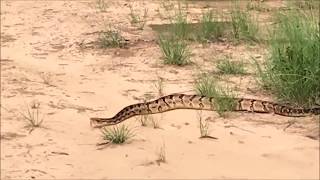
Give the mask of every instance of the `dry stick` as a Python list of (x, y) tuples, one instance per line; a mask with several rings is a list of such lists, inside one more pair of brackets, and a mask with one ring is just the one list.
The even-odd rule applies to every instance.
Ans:
[(205, 135), (198, 138), (202, 139), (206, 138), (210, 139), (214, 139), (217, 140), (219, 138), (208, 135)]
[(283, 131), (286, 131), (286, 129), (293, 125), (294, 123), (295, 125), (295, 121), (288, 121), (287, 123), (289, 124), (285, 127), (284, 127)]
[(231, 125), (227, 125), (223, 127), (227, 128), (234, 127), (247, 132), (255, 134), (255, 132), (253, 131), (247, 130), (243, 128), (237, 127), (239, 126)]
[(111, 144), (110, 141), (106, 141), (108, 142), (98, 143), (95, 145), (98, 146), (97, 150), (102, 150), (107, 147), (107, 146)]

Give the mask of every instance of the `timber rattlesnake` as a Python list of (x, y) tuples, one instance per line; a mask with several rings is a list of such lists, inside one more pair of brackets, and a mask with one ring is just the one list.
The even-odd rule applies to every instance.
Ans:
[[(152, 101), (130, 105), (124, 108), (120, 111), (113, 117), (109, 118), (90, 118), (91, 126), (98, 128), (106, 126), (113, 125), (117, 124), (137, 115), (153, 114), (160, 113), (172, 110), (179, 109), (186, 109), (209, 110), (214, 110), (218, 109), (214, 107), (214, 99), (216, 98), (197, 95), (175, 94), (164, 96)], [(318, 116), (320, 113), (320, 107), (308, 108), (297, 108), (267, 101), (251, 99), (239, 98), (234, 98), (234, 105), (231, 111), (244, 111), (260, 113), (273, 113), (279, 115), (293, 117), (300, 117), (309, 115), (313, 114)]]

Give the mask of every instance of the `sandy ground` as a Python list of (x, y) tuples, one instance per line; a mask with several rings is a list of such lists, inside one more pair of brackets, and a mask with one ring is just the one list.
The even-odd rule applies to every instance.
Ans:
[[(261, 61), (266, 55), (265, 47), (241, 45), (236, 46), (225, 42), (204, 45), (191, 43), (193, 64), (183, 67), (162, 65), (160, 49), (155, 42), (141, 40), (153, 40), (157, 37), (148, 25), (168, 22), (161, 14), (162, 10), (160, 1), (107, 1), (106, 12), (101, 12), (94, 1), (1, 1), (1, 179), (47, 179), (150, 178), (186, 178), (199, 179), (203, 178), (296, 179), (319, 179), (319, 117), (289, 118), (263, 114), (245, 113), (230, 113), (228, 118), (219, 117), (216, 112), (202, 112), (190, 110), (179, 110), (149, 117), (159, 123), (160, 128), (154, 129), (150, 122), (147, 127), (142, 127), (136, 117), (125, 122), (137, 134), (124, 145), (95, 146), (102, 141), (100, 130), (90, 128), (89, 117), (98, 116), (106, 117), (111, 116), (123, 107), (132, 103), (142, 102), (147, 96), (157, 97), (158, 93), (155, 87), (159, 77), (163, 78), (165, 94), (182, 92), (192, 94), (194, 81), (199, 69), (211, 71), (215, 61), (224, 56), (245, 61), (250, 73), (244, 76), (222, 76), (222, 80), (237, 90), (240, 96), (271, 100), (271, 95), (261, 90), (256, 82), (252, 64), (249, 60), (252, 55)], [(116, 26), (130, 42), (127, 49), (103, 49), (94, 48), (91, 42), (97, 39), (97, 33), (109, 25)], [(26, 113), (27, 107), (33, 101), (40, 102), (41, 115), (44, 115), (43, 127), (30, 131), (21, 113)], [(129, 23), (129, 4), (142, 11), (144, 7), (149, 9), (146, 28), (140, 31)], [(209, 120), (210, 134), (218, 139), (199, 139), (199, 117)], [(196, 22), (202, 10), (208, 4), (203, 2), (189, 5), (190, 20)], [(228, 11), (226, 3), (213, 2), (212, 6), (224, 13)], [(165, 151), (166, 162), (157, 162), (161, 148)], [(281, 1), (268, 1), (270, 7), (279, 7), (283, 5)], [(268, 19), (266, 12), (260, 16), (264, 20)]]

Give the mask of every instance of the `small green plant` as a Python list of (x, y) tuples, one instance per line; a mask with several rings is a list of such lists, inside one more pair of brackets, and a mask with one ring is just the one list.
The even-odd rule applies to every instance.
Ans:
[(103, 139), (115, 144), (121, 144), (123, 143), (134, 136), (132, 129), (129, 129), (128, 126), (124, 125), (120, 125), (119, 127), (118, 125), (110, 128), (104, 128), (102, 129)]
[[(155, 89), (156, 89), (158, 96), (164, 96), (164, 78), (160, 77), (157, 71), (156, 75), (157, 73), (157, 81), (153, 84)], [(158, 119), (152, 118), (151, 117), (151, 121), (154, 129), (158, 129), (160, 128), (160, 124)], [(161, 113), (160, 116), (160, 121), (164, 120), (163, 119), (163, 113)]]
[(200, 95), (201, 95), (214, 98), (213, 106), (215, 111), (217, 111), (219, 115), (224, 116), (226, 111), (232, 111), (235, 107), (236, 103), (235, 100), (235, 96), (230, 89), (226, 87), (222, 87), (217, 84), (215, 79), (207, 74), (202, 74), (196, 82), (195, 87), (196, 92)]
[(41, 116), (40, 109), (40, 103), (36, 101), (34, 101), (29, 105), (27, 105), (27, 113), (20, 113), (25, 120), (26, 120), (28, 124), (27, 123), (27, 128), (30, 128), (30, 132), (37, 128), (41, 127), (44, 119), (44, 116), (40, 117)]
[(141, 126), (142, 126), (146, 127), (148, 124), (149, 116), (147, 115), (141, 115), (140, 117), (136, 117), (136, 119), (140, 121)]
[(107, 5), (106, 4), (104, 0), (96, 0), (96, 5), (98, 9), (102, 12), (106, 12)]
[(232, 30), (233, 38), (238, 41), (238, 40), (242, 40), (257, 41), (258, 25), (255, 23), (253, 21), (250, 17), (249, 13), (242, 10), (236, 5), (234, 9), (232, 10), (231, 14), (231, 18)]
[(135, 11), (132, 6), (132, 5), (129, 6), (130, 10), (130, 13), (129, 13), (131, 25), (132, 24), (137, 26), (139, 30), (143, 30), (146, 23), (146, 21), (148, 14), (148, 9), (146, 8), (145, 7), (143, 16), (140, 16), (140, 14), (136, 12)]
[(204, 121), (202, 117), (202, 112), (201, 110), (198, 114), (199, 123), (200, 127), (199, 125), (200, 131), (200, 138), (203, 137), (209, 137), (209, 125), (208, 121), (202, 122)]
[(284, 13), (277, 13), (276, 16), (277, 23), (270, 35), (270, 58), (266, 60), (266, 65), (264, 69), (260, 68), (260, 75), (263, 85), (274, 92), (279, 99), (284, 101), (293, 103), (302, 106), (313, 106), (320, 97), (320, 55), (319, 51), (320, 47), (319, 23), (318, 17), (314, 17), (298, 10), (291, 10)]
[[(148, 126), (148, 122), (151, 122), (149, 121), (153, 122), (153, 116), (149, 114), (144, 114), (139, 117), (136, 117), (136, 119), (140, 121), (141, 126), (145, 126), (144, 127)], [(146, 103), (148, 101), (152, 99), (153, 98), (148, 95), (145, 95), (145, 100), (144, 98), (143, 103)]]
[(245, 74), (245, 71), (243, 62), (234, 62), (227, 59), (223, 59), (225, 60), (220, 60), (217, 65), (218, 66), (216, 66), (220, 73), (223, 74)]
[(174, 38), (170, 36), (166, 36), (160, 35), (159, 40), (159, 45), (161, 49), (164, 56), (164, 64), (170, 64), (177, 65), (181, 66), (190, 63), (189, 59), (190, 57), (190, 53), (187, 45), (185, 41), (177, 39)]
[(98, 41), (101, 47), (104, 48), (108, 48), (123, 47), (124, 45), (124, 39), (121, 35), (119, 31), (115, 30), (109, 30), (105, 32), (103, 32), (101, 33), (99, 38)]
[(318, 0), (301, 0), (297, 1), (287, 0), (287, 4), (291, 7), (297, 7), (303, 9), (307, 9), (312, 10), (319, 9), (320, 7), (320, 1)]
[[(159, 120), (152, 118), (151, 117), (151, 121), (154, 129), (159, 129), (160, 127)], [(160, 116), (162, 117), (162, 113)]]
[(175, 37), (179, 39), (183, 39), (185, 40), (189, 38), (188, 36), (190, 31), (188, 24), (187, 17), (187, 13), (183, 11), (181, 6), (179, 2), (178, 7), (178, 11), (175, 12), (175, 17), (173, 19), (172, 33)]
[(161, 147), (159, 149), (157, 153), (157, 157), (158, 156), (156, 160), (156, 161), (158, 164), (159, 165), (162, 163), (166, 163), (167, 161), (166, 157), (165, 144), (163, 143)]
[(157, 81), (153, 84), (155, 89), (157, 90), (158, 97), (159, 96), (164, 96), (164, 78), (163, 78), (158, 75), (157, 76)]
[(208, 41), (217, 40), (223, 36), (223, 27), (216, 22), (214, 22), (213, 13), (212, 11), (207, 11), (202, 14), (202, 18), (200, 24), (201, 24), (201, 28), (197, 36), (198, 36), (198, 40), (203, 42), (204, 41)]

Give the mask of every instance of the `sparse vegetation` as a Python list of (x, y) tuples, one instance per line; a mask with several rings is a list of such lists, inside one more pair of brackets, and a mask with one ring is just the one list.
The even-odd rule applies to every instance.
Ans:
[[(1, 94), (0, 107), (0, 133), (1, 179), (106, 179), (138, 179), (142, 178), (155, 179), (220, 179), (253, 179), (258, 178), (281, 179), (319, 179), (319, 169), (320, 101), (320, 0), (264, 0), (221, 0), (178, 0), (136, 1), (132, 0), (48, 1), (34, 1), (2, 0), (1, 5), (1, 25), (0, 42), (3, 53), (0, 57)], [(242, 9), (234, 10), (231, 23), (232, 1), (239, 1)], [(259, 72), (251, 65), (250, 57), (255, 58)], [(184, 2), (190, 3), (189, 9), (184, 8)], [(247, 2), (254, 2), (248, 6), (249, 11), (245, 12)], [(261, 79), (262, 88), (254, 79)], [(210, 99), (193, 94), (214, 97)], [(164, 6), (168, 13), (159, 5), (163, 2)], [(183, 8), (177, 10), (179, 1)], [(293, 7), (287, 6), (286, 1), (291, 3)], [(144, 99), (152, 103), (143, 104)], [(32, 98), (40, 101), (31, 103)], [(278, 14), (272, 18), (272, 13)], [(198, 76), (200, 71), (205, 73)]]
[(311, 10), (318, 9), (320, 8), (320, 1), (318, 0), (301, 0), (297, 1), (287, 0), (287, 4), (290, 6), (294, 6), (301, 9), (307, 9)]
[(163, 143), (161, 147), (159, 149), (157, 153), (157, 157), (156, 161), (158, 164), (159, 166), (160, 164), (161, 163), (166, 163), (167, 161), (166, 157), (165, 144)]
[(267, 12), (271, 10), (262, 3), (264, 2), (258, 1), (255, 2), (249, 1), (248, 2), (246, 5), (246, 9), (249, 10), (253, 10), (261, 12)]
[(208, 137), (209, 135), (209, 123), (207, 121), (203, 122), (204, 121), (202, 116), (202, 112), (201, 110), (198, 114), (199, 123), (200, 133), (200, 137)]
[(285, 13), (277, 13), (276, 17), (277, 23), (270, 35), (271, 42), (270, 45), (270, 50), (271, 54), (269, 59), (267, 59), (264, 72), (260, 67), (260, 75), (263, 85), (274, 92), (279, 99), (289, 102), (304, 106), (313, 106), (320, 98), (320, 55), (319, 51), (320, 47), (320, 39), (318, 19), (298, 10), (292, 10)]
[(146, 23), (146, 21), (148, 14), (148, 9), (146, 8), (144, 8), (144, 13), (142, 17), (138, 12), (135, 11), (137, 10), (134, 10), (132, 5), (129, 6), (130, 10), (130, 14), (129, 12), (130, 20), (131, 24), (136, 25), (139, 30), (143, 30)]
[[(159, 129), (160, 127), (159, 121), (153, 118), (152, 117), (151, 121), (154, 129)], [(162, 114), (159, 115), (162, 117)]]
[(235, 7), (232, 11), (231, 14), (231, 18), (232, 30), (233, 38), (238, 41), (241, 40), (256, 41), (258, 40), (257, 36), (258, 30), (258, 25), (255, 23), (254, 22), (250, 16), (249, 13), (242, 10), (240, 8), (238, 5), (235, 5)]
[(154, 84), (154, 88), (157, 90), (158, 96), (164, 96), (164, 78), (163, 78), (158, 75), (157, 78), (156, 84), (155, 82)]
[(183, 11), (183, 10), (180, 3), (178, 3), (178, 9), (179, 10), (175, 11), (175, 16), (174, 16), (172, 24), (173, 24), (172, 29), (172, 35), (178, 39), (182, 40), (186, 40), (186, 39), (190, 38), (189, 35), (190, 30), (188, 24), (187, 17), (187, 13)]
[(107, 30), (106, 32), (102, 32), (98, 40), (99, 43), (102, 48), (108, 48), (123, 47), (124, 45), (124, 39), (121, 35), (119, 31), (115, 30)]
[(38, 101), (34, 101), (29, 105), (27, 105), (27, 112), (25, 113), (20, 113), (22, 116), (26, 121), (28, 123), (26, 127), (29, 128), (30, 128), (30, 132), (37, 128), (41, 127), (44, 119), (44, 117), (40, 112), (40, 103)]
[(217, 66), (216, 66), (219, 71), (219, 73), (224, 74), (245, 74), (245, 71), (243, 62), (237, 62), (231, 61), (228, 59), (223, 59), (218, 62)]
[(161, 49), (164, 56), (164, 64), (169, 64), (178, 65), (180, 66), (185, 65), (189, 63), (190, 53), (187, 45), (185, 41), (177, 39), (172, 36), (168, 36), (160, 35), (159, 40), (159, 45)]
[(200, 22), (201, 26), (201, 28), (197, 36), (198, 36), (198, 40), (202, 42), (205, 41), (212, 41), (217, 40), (223, 36), (223, 27), (216, 22), (214, 20), (213, 14), (212, 10), (205, 12), (202, 14), (202, 18)]
[[(157, 81), (153, 84), (155, 89), (156, 89), (157, 93), (157, 96), (164, 96), (164, 78), (162, 78), (162, 77), (158, 75), (158, 71), (157, 74)], [(151, 121), (154, 129), (158, 129), (160, 128), (160, 124), (158, 119), (152, 118)], [(162, 121), (164, 116), (161, 112), (160, 117), (160, 121)]]
[[(169, 64), (178, 65), (180, 66), (185, 65), (189, 63), (190, 54), (188, 46), (186, 41), (189, 37), (189, 28), (187, 22), (187, 13), (183, 11), (180, 3), (178, 3), (178, 10), (175, 11), (175, 15), (172, 17), (170, 17), (171, 23), (172, 25), (167, 33), (160, 33), (159, 38), (159, 45), (163, 54), (164, 58), (164, 64)], [(169, 11), (168, 14), (170, 14)]]
[(196, 81), (195, 88), (195, 89), (198, 94), (214, 98), (214, 103), (213, 105), (215, 110), (217, 111), (219, 115), (223, 116), (225, 115), (224, 113), (228, 111), (232, 111), (236, 105), (234, 100), (235, 96), (229, 88), (225, 87), (221, 87), (217, 84), (215, 79), (207, 74), (204, 74), (200, 76), (200, 78)]
[(104, 128), (102, 129), (103, 139), (115, 144), (121, 144), (123, 143), (134, 136), (133, 130), (128, 127), (129, 126), (123, 125), (116, 125), (118, 126)]
[(136, 117), (136, 120), (137, 118), (140, 122), (141, 126), (142, 126), (146, 127), (149, 119), (149, 116), (147, 115), (141, 115), (140, 117)]

